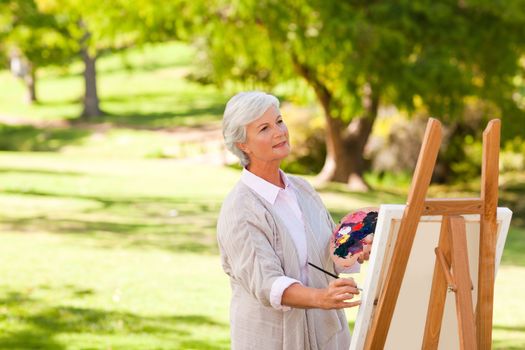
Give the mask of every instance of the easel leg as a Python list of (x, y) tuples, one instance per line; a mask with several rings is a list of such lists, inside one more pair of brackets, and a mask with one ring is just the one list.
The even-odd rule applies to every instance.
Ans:
[(499, 155), (500, 134), (501, 122), (498, 120), (491, 120), (483, 134), (483, 152), (482, 169), (481, 198), (483, 202), (483, 211), (481, 217), (481, 224), (479, 258), (478, 288), (476, 326), (478, 343), (480, 349), (490, 349), (492, 344), (493, 305), (494, 299), (495, 267), (495, 255), (497, 224), (496, 225), (498, 197)]
[(380, 295), (376, 309), (366, 339), (364, 349), (383, 349), (385, 344), (406, 269), (420, 218), (424, 208), (425, 198), (439, 150), (442, 137), (442, 131), (440, 121), (431, 118), (428, 122), (414, 175), (414, 180), (411, 185), (405, 210), (402, 217), (397, 238), (394, 245), (393, 254), (388, 268), (383, 286), (383, 291)]
[[(426, 322), (422, 346), (422, 349), (437, 349), (440, 333), (446, 298), (447, 282), (443, 269), (439, 262), (439, 258), (436, 254), (436, 260), (434, 269), (431, 293), (429, 300), (427, 317)], [(446, 215), (442, 222), (438, 248), (448, 261), (449, 266), (450, 264), (450, 220)]]
[(468, 257), (465, 222), (462, 216), (455, 216), (450, 219), (450, 234), (452, 249), (452, 268), (457, 289), (456, 294), (456, 310), (458, 321), (460, 344), (461, 349), (477, 349), (474, 311), (472, 301), (471, 281), (468, 261)]
[[(475, 316), (472, 301), (471, 281), (468, 260), (468, 255), (465, 222), (462, 216), (444, 216), (442, 224), (438, 248), (436, 248), (436, 260), (423, 341), (422, 349), (437, 349), (439, 340), (446, 298), (446, 293), (449, 289), (455, 292), (456, 308), (460, 349), (476, 349)], [(451, 268), (454, 273), (451, 277)]]

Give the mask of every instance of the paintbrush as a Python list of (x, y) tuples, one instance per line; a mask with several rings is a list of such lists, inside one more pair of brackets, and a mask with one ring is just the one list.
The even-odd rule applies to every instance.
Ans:
[[(334, 278), (338, 279), (340, 277), (336, 275), (328, 271), (327, 271), (320, 267), (312, 263), (308, 262), (307, 262), (309, 265), (333, 277)], [(356, 286), (356, 289), (360, 290), (358, 291), (363, 291), (363, 289), (359, 287)]]

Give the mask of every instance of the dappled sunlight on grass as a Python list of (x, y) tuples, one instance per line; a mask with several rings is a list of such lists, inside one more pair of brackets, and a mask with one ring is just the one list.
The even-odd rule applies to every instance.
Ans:
[[(99, 348), (145, 349), (150, 348), (208, 348), (227, 349), (229, 345), (228, 311), (230, 292), (227, 277), (221, 269), (215, 233), (215, 225), (222, 201), (239, 177), (240, 169), (156, 159), (122, 159), (80, 157), (65, 153), (40, 153), (0, 152), (0, 205), (4, 208), (0, 214), (0, 256), (8, 263), (0, 265), (0, 327), (0, 348), (84, 349)], [(496, 348), (518, 348), (525, 343), (525, 323), (521, 294), (525, 265), (522, 252), (525, 247), (523, 227), (511, 226), (496, 285), (494, 336)], [(349, 192), (342, 184), (330, 184), (318, 190), (336, 221), (353, 208), (388, 203), (404, 203), (404, 189), (379, 188), (367, 193)], [(358, 284), (363, 283), (367, 270), (367, 264), (355, 277)], [(357, 311), (356, 307), (347, 311), (349, 323), (352, 327)]]
[(42, 152), (51, 151), (57, 151), (68, 145), (81, 144), (85, 138), (92, 133), (88, 130), (68, 128), (42, 127), (37, 127), (29, 125), (10, 125), (0, 124), (0, 151), (38, 151)]
[(97, 244), (86, 244), (83, 240), (59, 235), (33, 232), (24, 234), (16, 233), (1, 233), (0, 255), (11, 263), (0, 266), (0, 275), (4, 276), (0, 284), (0, 348), (42, 348), (46, 349), (115, 348), (137, 349), (162, 348), (229, 348), (229, 338), (227, 309), (229, 290), (226, 277), (221, 270), (218, 257), (165, 251), (159, 248), (138, 250), (115, 246), (110, 249), (102, 248)]
[[(126, 339), (126, 348), (141, 348), (141, 343), (153, 347), (168, 341), (174, 346), (197, 345), (224, 349), (228, 347), (228, 341), (207, 340), (200, 333), (227, 329), (228, 325), (223, 322), (219, 322), (207, 316), (193, 314), (168, 316), (160, 315), (156, 316), (139, 314), (122, 311), (70, 306), (50, 306), (41, 300), (30, 297), (30, 293), (9, 292), (4, 296), (0, 297), (0, 304), (4, 306), (3, 310), (23, 311), (22, 315), (15, 316), (0, 312), (0, 323), (9, 322), (9, 330), (0, 334), (0, 348), (10, 349), (15, 348), (63, 349), (70, 348), (67, 340), (76, 340), (77, 336), (85, 334), (90, 336), (87, 345), (92, 346), (106, 346), (112, 343), (116, 345)], [(75, 294), (78, 298), (79, 291), (71, 290)], [(81, 295), (86, 292), (80, 290)]]
[(133, 218), (105, 213), (105, 218), (95, 215), (87, 215), (75, 214), (73, 219), (65, 213), (63, 217), (59, 215), (43, 216), (36, 216), (24, 218), (10, 218), (6, 216), (1, 216), (0, 230), (7, 232), (41, 232), (67, 235), (62, 239), (93, 245), (110, 249), (117, 248), (132, 248), (143, 249), (150, 248), (167, 250), (175, 252), (181, 252), (218, 253), (217, 244), (214, 234), (216, 222), (216, 215), (199, 214), (195, 213), (174, 218), (155, 216), (149, 218), (142, 218), (138, 215)]
[[(185, 196), (179, 189), (198, 177), (191, 178), (174, 164), (170, 174), (153, 174), (152, 180), (160, 187), (156, 195), (144, 196), (150, 186), (134, 187), (136, 181), (144, 182), (131, 171), (126, 175), (115, 175), (110, 176), (90, 175), (72, 170), (56, 173), (52, 170), (9, 168), (4, 168), (0, 173), (6, 188), (0, 196), (0, 204), (5, 204), (6, 210), (2, 211), (0, 225), (3, 231), (12, 232), (44, 232), (69, 235), (82, 236), (82, 240), (90, 239), (107, 248), (118, 247), (153, 248), (175, 251), (190, 251), (204, 253), (217, 253), (217, 244), (215, 238), (215, 225), (222, 198), (214, 194), (213, 183), (205, 183), (201, 184), (202, 196)], [(166, 184), (158, 183), (168, 180)]]

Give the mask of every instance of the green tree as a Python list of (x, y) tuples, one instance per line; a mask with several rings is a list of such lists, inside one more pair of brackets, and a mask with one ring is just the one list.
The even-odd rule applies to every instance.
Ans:
[(375, 1), (281, 1), (264, 0), (260, 1), (216, 2), (208, 7), (208, 19), (200, 28), (200, 41), (204, 41), (214, 79), (220, 83), (230, 80), (273, 86), (298, 76), (302, 77), (313, 90), (325, 116), (327, 157), (318, 179), (348, 183), (351, 188), (363, 190), (367, 188), (362, 176), (365, 169), (363, 151), (377, 117), (379, 106), (393, 104), (410, 112), (418, 108), (427, 109), (428, 113), (449, 121), (460, 119), (467, 98), (476, 98), (491, 101), (502, 110), (515, 108), (511, 97), (516, 88), (511, 81), (521, 69), (519, 61), (524, 49), (525, 7), (520, 0), (497, 3), (486, 1)]
[(119, 2), (111, 1), (103, 2), (72, 0), (36, 0), (40, 11), (51, 16), (64, 19), (67, 23), (67, 29), (70, 37), (76, 44), (81, 58), (84, 64), (84, 90), (82, 118), (89, 119), (103, 114), (100, 105), (98, 92), (96, 68), (96, 61), (101, 52), (106, 49), (129, 45), (133, 36), (129, 31), (129, 27), (124, 27), (128, 23), (125, 12), (121, 11), (122, 6)]
[(74, 54), (74, 50), (68, 38), (65, 23), (58, 18), (50, 15), (41, 13), (33, 0), (22, 0), (14, 1), (10, 0), (0, 2), (0, 22), (4, 25), (0, 25), (0, 48), (10, 60), (15, 72), (25, 83), (27, 87), (27, 95), (26, 100), (30, 103), (37, 102), (36, 86), (37, 78), (37, 70), (41, 67), (52, 65), (59, 65), (69, 61)]
[(84, 71), (85, 91), (82, 116), (86, 119), (104, 114), (100, 108), (97, 85), (96, 60), (103, 52), (117, 50), (150, 42), (161, 41), (177, 38), (184, 36), (190, 16), (187, 9), (189, 5), (182, 1), (161, 0), (157, 1), (147, 0), (127, 1), (123, 0), (109, 1), (79, 0), (36, 0), (40, 8), (43, 12), (62, 18), (67, 18), (70, 36), (78, 43), (79, 52), (85, 67)]

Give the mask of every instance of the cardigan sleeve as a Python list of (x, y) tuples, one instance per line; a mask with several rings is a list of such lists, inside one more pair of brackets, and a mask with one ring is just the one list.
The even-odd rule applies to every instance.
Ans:
[(222, 209), (217, 226), (217, 235), (223, 268), (230, 278), (242, 286), (244, 290), (266, 306), (271, 306), (270, 295), (273, 283), (284, 274), (281, 262), (272, 245), (275, 228), (269, 213), (251, 207), (245, 202)]

